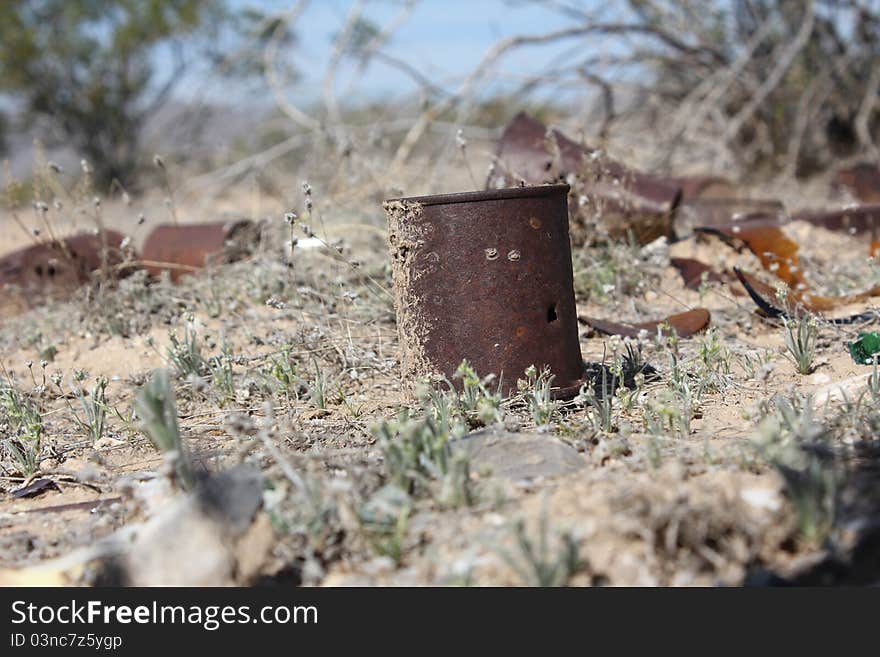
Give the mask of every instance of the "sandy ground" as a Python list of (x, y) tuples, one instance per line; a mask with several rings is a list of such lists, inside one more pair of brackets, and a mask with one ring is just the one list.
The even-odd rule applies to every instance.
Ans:
[[(575, 274), (610, 270), (611, 289), (578, 288), (578, 314), (635, 322), (703, 306), (712, 312), (711, 332), (665, 346), (650, 338), (643, 341), (644, 356), (662, 375), (628, 400), (616, 399), (612, 432), (595, 428), (585, 407), (564, 408), (547, 427), (537, 427), (526, 407), (506, 404), (504, 429), (563, 444), (577, 471), (556, 471), (557, 457), (527, 450), (513, 468), (546, 467), (547, 475), (497, 477), (490, 467), (470, 471), (477, 499), (469, 506), (450, 508), (430, 496), (407, 500), (405, 520), (376, 531), (365, 524), (363, 513), (387, 493), (387, 470), (374, 426), (404, 406), (418, 407), (398, 377), (397, 342), (392, 303), (382, 289), (391, 286), (379, 199), (352, 201), (342, 209), (329, 197), (321, 201), (323, 225), (315, 227), (329, 244), (341, 240), (343, 257), (326, 248), (294, 250), (290, 268), (281, 216), (288, 203), (252, 190), (179, 207), (178, 213), (195, 222), (224, 217), (271, 218), (270, 237), (251, 259), (187, 278), (178, 286), (162, 282), (114, 292), (139, 319), (137, 331), (112, 336), (102, 318), (104, 307), (86, 294), (2, 322), (0, 359), (16, 385), (33, 393), (44, 422), (39, 474), (26, 478), (6, 457), (0, 487), (0, 582), (87, 583), (107, 580), (108, 557), (128, 530), (146, 542), (173, 509), (178, 523), (190, 513), (168, 480), (168, 464), (131, 419), (132, 399), (154, 369), (169, 366), (170, 335), (194, 329), (207, 358), (231, 352), (232, 389), (221, 395), (212, 380), (175, 379), (180, 428), (199, 471), (216, 473), (241, 463), (258, 469), (264, 479), (260, 509), (232, 541), (207, 529), (199, 545), (146, 544), (150, 567), (127, 561), (127, 583), (251, 583), (267, 580), (326, 585), (494, 584), (737, 585), (766, 572), (797, 579), (824, 559), (846, 558), (846, 528), (875, 512), (839, 504), (831, 528), (817, 540), (804, 536), (787, 482), (757, 445), (777, 399), (810, 395), (831, 401), (814, 412), (828, 427), (842, 424), (841, 397), (828, 394), (841, 381), (858, 396), (869, 368), (855, 364), (844, 347), (863, 326), (820, 324), (813, 371), (800, 375), (787, 357), (782, 326), (756, 316), (753, 304), (738, 287), (712, 283), (699, 291), (685, 289), (668, 257), (698, 257), (719, 270), (738, 265), (760, 274), (758, 259), (711, 239), (656, 245), (628, 255), (619, 248), (575, 251)], [(835, 293), (867, 288), (876, 276), (865, 245), (855, 238), (792, 226), (817, 287)], [(650, 430), (645, 415), (667, 392), (673, 351), (693, 383), (715, 381), (695, 401), (686, 431)], [(93, 443), (73, 416), (80, 411), (70, 378), (77, 369), (86, 371), (85, 388), (99, 376), (107, 376), (107, 426), (101, 439)], [(131, 232), (137, 246), (151, 226), (167, 219), (160, 194), (133, 203), (105, 202), (105, 224)], [(189, 581), (165, 561), (195, 559), (199, 549), (218, 554), (218, 566)], [(616, 343), (581, 326), (581, 350), (586, 361), (600, 361)], [(285, 391), (267, 386), (281, 353), (302, 377)], [(30, 239), (6, 216), (0, 219), (0, 254), (22, 246)], [(50, 345), (54, 351), (44, 376), (61, 375), (64, 393), (49, 383), (42, 391), (40, 362)], [(12, 491), (41, 477), (53, 484), (33, 497), (17, 499)], [(306, 389), (316, 376), (323, 376), (324, 403), (319, 405)], [(138, 206), (162, 209), (137, 228)], [(853, 446), (851, 432), (833, 436), (834, 447)], [(864, 304), (835, 310), (838, 317), (866, 310)], [(715, 378), (700, 365), (720, 366)]]

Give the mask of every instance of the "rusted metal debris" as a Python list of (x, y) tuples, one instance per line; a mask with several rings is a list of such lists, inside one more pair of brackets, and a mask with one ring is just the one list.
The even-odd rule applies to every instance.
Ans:
[(198, 271), (206, 266), (234, 262), (250, 256), (259, 241), (260, 228), (258, 224), (246, 219), (233, 222), (177, 225), (165, 224), (156, 227), (144, 242), (142, 263), (151, 275), (157, 276), (164, 271), (168, 271), (173, 281), (178, 281), (181, 276)]
[(39, 478), (34, 480), (27, 485), (23, 486), (12, 491), (12, 497), (15, 499), (29, 498), (36, 497), (50, 490), (60, 491), (60, 489), (57, 483), (51, 479), (47, 478)]
[(9, 315), (29, 309), (52, 298), (60, 298), (89, 281), (94, 272), (101, 270), (109, 277), (116, 278), (130, 272), (128, 268), (120, 268), (121, 264), (132, 257), (133, 251), (123, 253), (124, 236), (117, 231), (108, 230), (97, 233), (80, 234), (55, 241), (36, 244), (10, 253), (0, 259), (0, 288), (3, 292), (0, 308), (3, 314)]
[(736, 248), (748, 248), (760, 261), (764, 269), (774, 274), (787, 288), (781, 299), (776, 289), (739, 269), (735, 270), (737, 278), (762, 312), (769, 316), (797, 316), (805, 311), (821, 313), (848, 304), (867, 300), (880, 294), (880, 285), (861, 293), (836, 297), (817, 295), (811, 291), (798, 256), (799, 245), (784, 233), (781, 227), (774, 223), (775, 217), (763, 218), (759, 216), (737, 224), (697, 229), (698, 233), (715, 235)]
[(610, 239), (626, 239), (631, 232), (639, 243), (645, 244), (661, 236), (672, 237), (672, 214), (681, 196), (681, 188), (669, 184), (664, 179), (630, 169), (604, 156), (600, 151), (587, 148), (524, 113), (519, 113), (506, 128), (496, 149), (496, 166), (487, 183), (487, 188), (510, 187), (525, 184), (567, 182), (571, 184), (575, 202), (570, 207), (572, 218), (571, 234), (574, 245), (599, 241), (606, 236)]
[(786, 209), (781, 201), (769, 199), (709, 198), (695, 198), (683, 201), (676, 209), (674, 220), (675, 235), (680, 239), (689, 235), (698, 227), (724, 226), (752, 218), (759, 215), (769, 222), (773, 220), (780, 225), (787, 221)]
[[(740, 269), (735, 267), (734, 272), (748, 294), (758, 307), (761, 313), (768, 317), (798, 317), (806, 312), (817, 313), (825, 312), (848, 304), (866, 301), (873, 297), (880, 295), (880, 285), (865, 292), (839, 297), (830, 297), (788, 290), (784, 295), (778, 294), (777, 289)], [(826, 319), (829, 323), (848, 324), (869, 319), (877, 319), (876, 312), (858, 314), (850, 317)]]
[(798, 253), (799, 248), (796, 242), (789, 238), (775, 222), (775, 217), (756, 216), (740, 223), (718, 226), (696, 228), (697, 234), (712, 234), (720, 237), (726, 242), (738, 248), (746, 247), (758, 258), (765, 269), (773, 272), (781, 280), (794, 289), (799, 290), (806, 290), (808, 286), (801, 268)]
[(125, 501), (123, 497), (119, 496), (112, 496), (114, 497), (102, 498), (80, 502), (62, 504), (36, 508), (27, 509), (21, 512), (25, 514), (46, 513), (61, 513), (70, 511), (83, 510), (91, 512), (95, 512), (103, 507), (121, 503)]
[(551, 368), (558, 398), (574, 397), (583, 383), (585, 372), (579, 345), (568, 224), (568, 184), (529, 187), (390, 200), (383, 204), (389, 219), (389, 236), (403, 374), (408, 381), (443, 376), (452, 381), (460, 362), (466, 358), (481, 376), (491, 373), (501, 378), (505, 392), (515, 390), (515, 383), (529, 366)]
[(609, 335), (618, 335), (623, 337), (638, 338), (642, 333), (655, 334), (661, 329), (667, 335), (672, 328), (678, 336), (684, 338), (689, 337), (705, 329), (709, 324), (711, 316), (708, 310), (699, 308), (668, 316), (664, 319), (638, 323), (621, 323), (584, 316), (577, 317), (581, 322), (591, 327), (597, 332)]
[(836, 232), (843, 232), (856, 236), (868, 236), (870, 240), (870, 254), (875, 255), (880, 249), (880, 205), (865, 205), (827, 211), (813, 211), (807, 210), (794, 213), (791, 217), (791, 221), (803, 221)]
[(837, 191), (846, 190), (855, 198), (863, 203), (875, 204), (880, 202), (880, 167), (870, 163), (861, 163), (852, 167), (841, 169), (836, 172), (832, 185)]
[(701, 175), (691, 176), (674, 176), (663, 179), (664, 183), (671, 187), (681, 188), (681, 202), (685, 203), (697, 199), (736, 199), (737, 191), (735, 185), (728, 180), (720, 177)]
[(678, 258), (672, 257), (670, 261), (671, 266), (678, 270), (687, 289), (698, 290), (704, 281), (711, 282), (723, 283), (727, 281), (724, 275), (716, 271), (709, 265), (698, 260), (689, 258)]

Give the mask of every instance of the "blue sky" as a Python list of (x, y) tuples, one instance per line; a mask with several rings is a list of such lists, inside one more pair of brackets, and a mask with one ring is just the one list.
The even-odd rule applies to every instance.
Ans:
[[(516, 34), (535, 34), (570, 26), (572, 21), (537, 3), (502, 0), (422, 0), (385, 49), (390, 54), (406, 61), (437, 82), (446, 83), (450, 88), (477, 64), (489, 48), (500, 39)], [(302, 74), (302, 80), (289, 90), (305, 100), (317, 99), (334, 34), (342, 28), (352, 0), (313, 0), (295, 26), (298, 44), (288, 55)], [(417, 88), (407, 77), (385, 65), (376, 62), (358, 79), (353, 91), (359, 99), (411, 93)], [(540, 71), (553, 57), (571, 46), (571, 42), (552, 46), (523, 49), (504, 59), (498, 72), (501, 78), (515, 79), (519, 76)], [(392, 20), (403, 4), (400, 0), (373, 0), (366, 4), (365, 15), (380, 26)], [(294, 0), (231, 0), (234, 7), (254, 6), (266, 11), (278, 11), (290, 6)], [(349, 89), (351, 66), (340, 71), (337, 90)], [(229, 88), (221, 88), (222, 95), (228, 95)]]

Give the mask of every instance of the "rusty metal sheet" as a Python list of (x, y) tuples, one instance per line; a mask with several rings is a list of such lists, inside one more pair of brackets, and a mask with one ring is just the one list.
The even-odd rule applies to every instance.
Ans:
[(12, 498), (16, 499), (37, 497), (50, 490), (60, 491), (60, 488), (56, 482), (48, 478), (38, 478), (27, 485), (13, 490), (12, 493)]
[(736, 186), (730, 181), (721, 177), (705, 175), (694, 175), (690, 176), (670, 176), (662, 179), (664, 183), (672, 187), (677, 187), (681, 189), (681, 202), (686, 202), (697, 199), (735, 199), (737, 190)]
[(383, 204), (389, 219), (389, 236), (403, 375), (409, 381), (440, 375), (452, 380), (461, 361), (467, 359), (481, 376), (492, 374), (503, 378), (505, 391), (515, 390), (515, 383), (529, 366), (549, 366), (555, 378), (557, 398), (574, 397), (584, 381), (584, 368), (579, 344), (568, 228), (567, 185), (540, 186), (389, 200)]
[(855, 236), (867, 236), (870, 240), (870, 253), (874, 256), (880, 249), (880, 205), (867, 205), (844, 208), (836, 210), (805, 210), (794, 213), (791, 217), (792, 221), (803, 221), (836, 232), (843, 232)]
[(768, 223), (772, 221), (780, 225), (788, 221), (784, 204), (780, 201), (771, 199), (707, 198), (697, 198), (683, 201), (676, 209), (673, 223), (676, 236), (681, 239), (689, 235), (698, 227), (722, 226), (748, 220), (761, 215)]
[(659, 328), (665, 325), (669, 325), (679, 337), (687, 338), (703, 330), (710, 324), (711, 316), (707, 309), (699, 308), (668, 316), (663, 319), (637, 323), (622, 323), (583, 316), (578, 316), (581, 322), (588, 325), (600, 333), (626, 337), (637, 338), (643, 332), (650, 334), (656, 334)]
[(776, 289), (739, 269), (734, 270), (737, 277), (749, 295), (764, 314), (772, 317), (784, 315), (796, 316), (805, 311), (822, 313), (850, 303), (865, 301), (880, 294), (880, 286), (861, 293), (836, 297), (815, 294), (810, 289), (798, 256), (799, 246), (775, 222), (775, 218), (757, 216), (750, 220), (724, 226), (697, 228), (698, 233), (716, 235), (735, 248), (748, 248), (760, 261), (764, 269), (772, 273), (787, 286), (786, 294), (780, 299)]
[(57, 241), (40, 243), (12, 252), (0, 258), (0, 309), (5, 316), (21, 312), (54, 298), (62, 298), (81, 285), (89, 281), (94, 272), (106, 267), (108, 276), (118, 277), (128, 272), (117, 267), (126, 260), (123, 248), (124, 236), (116, 231), (108, 230), (103, 232), (74, 235)]
[(709, 234), (719, 236), (726, 242), (738, 248), (746, 247), (758, 258), (765, 269), (772, 272), (781, 280), (794, 289), (799, 290), (807, 290), (807, 285), (803, 272), (800, 267), (797, 244), (784, 233), (780, 226), (776, 225), (774, 217), (757, 216), (749, 220), (734, 224), (710, 227), (701, 227), (694, 230), (699, 234)]
[(706, 282), (715, 282), (722, 283), (726, 281), (725, 277), (721, 274), (717, 272), (709, 265), (698, 260), (689, 258), (676, 258), (670, 258), (670, 264), (681, 274), (683, 283), (687, 289), (698, 290), (704, 281), (704, 273)]
[[(668, 184), (661, 178), (633, 170), (604, 156), (597, 150), (589, 149), (573, 141), (558, 130), (549, 130), (543, 123), (521, 112), (507, 126), (497, 146), (495, 170), (487, 182), (487, 188), (518, 185), (524, 182), (530, 184), (572, 182), (575, 197), (586, 201), (572, 204), (572, 239), (575, 244), (589, 243), (601, 237), (592, 230), (579, 230), (580, 224), (590, 225), (595, 217), (607, 231), (611, 239), (625, 239), (630, 231), (640, 243), (647, 243), (661, 236), (672, 237), (672, 212), (680, 200), (681, 190)], [(594, 215), (588, 219), (583, 215)]]
[(196, 272), (208, 265), (233, 262), (250, 256), (259, 241), (259, 225), (248, 220), (241, 221), (175, 225), (167, 224), (157, 226), (146, 239), (143, 248), (142, 263), (151, 275), (157, 275), (168, 270), (173, 281), (177, 281), (184, 275)]
[(861, 202), (871, 204), (880, 203), (880, 167), (870, 163), (861, 163), (852, 167), (840, 169), (836, 173), (832, 185), (838, 191), (845, 190)]

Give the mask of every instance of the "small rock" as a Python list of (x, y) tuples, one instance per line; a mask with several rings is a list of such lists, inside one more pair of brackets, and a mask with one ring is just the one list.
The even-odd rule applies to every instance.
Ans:
[(516, 481), (558, 476), (574, 472), (584, 467), (585, 462), (575, 449), (556, 438), (545, 434), (523, 433), (511, 433), (499, 428), (491, 428), (475, 432), (452, 442), (453, 451), (462, 450), (470, 457), (472, 473), (488, 470), (494, 475)]

